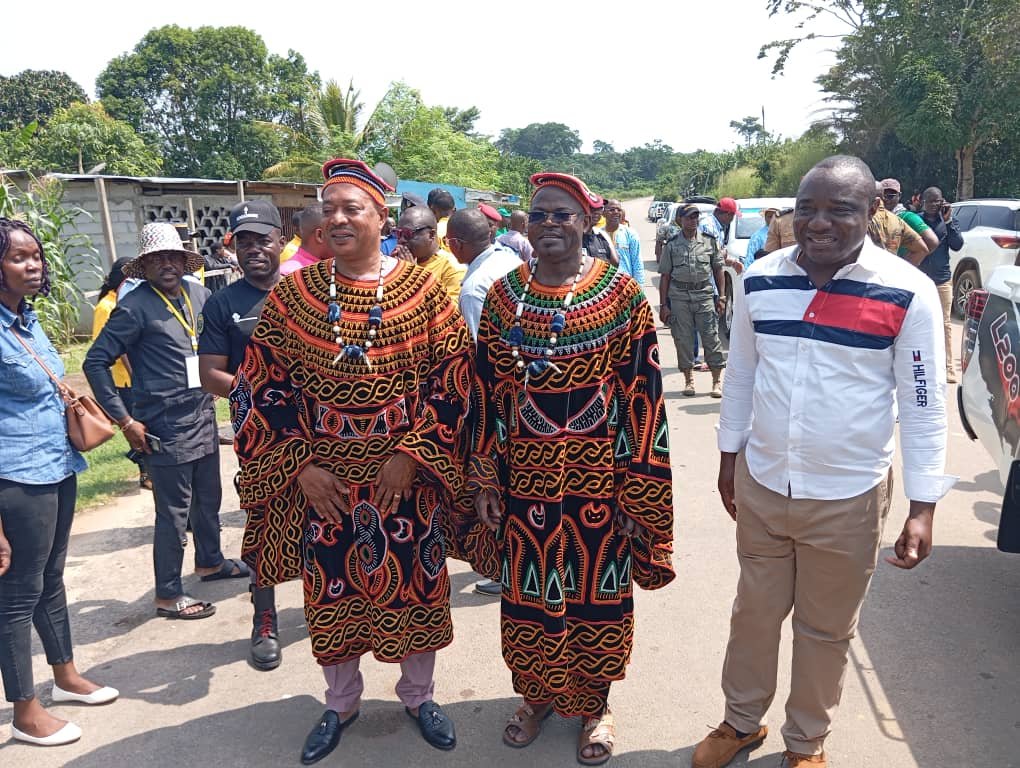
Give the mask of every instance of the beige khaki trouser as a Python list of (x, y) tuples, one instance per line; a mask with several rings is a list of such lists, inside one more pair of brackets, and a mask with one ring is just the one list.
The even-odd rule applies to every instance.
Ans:
[(755, 732), (763, 723), (776, 691), (780, 627), (792, 608), (793, 646), (791, 686), (782, 733), (788, 750), (804, 754), (820, 754), (841, 697), (850, 639), (854, 638), (860, 610), (874, 570), (892, 490), (892, 475), (863, 495), (844, 500), (793, 499), (765, 488), (750, 476), (743, 453), (737, 457), (735, 475), (736, 531), (740, 576), (732, 613), (730, 635), (721, 682), (726, 700), (726, 722), (741, 732)]
[(953, 291), (951, 282), (936, 285), (942, 308), (945, 342), (947, 379), (951, 384), (955, 379), (955, 370), (956, 370), (952, 348), (952, 330), (951, 317), (952, 295)]

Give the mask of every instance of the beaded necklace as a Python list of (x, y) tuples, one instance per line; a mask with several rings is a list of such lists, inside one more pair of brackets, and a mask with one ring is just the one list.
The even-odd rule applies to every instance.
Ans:
[(334, 366), (345, 358), (356, 362), (363, 361), (370, 370), (372, 366), (368, 353), (377, 335), (383, 319), (382, 301), (384, 290), (384, 259), (380, 258), (378, 282), (375, 296), (376, 302), (369, 312), (367, 338), (362, 344), (344, 343), (339, 325), (342, 314), (341, 306), (337, 300), (336, 261), (334, 257), (330, 269), (329, 300), (327, 317), (332, 326), (335, 341), (339, 350), (333, 361)]
[(583, 273), (588, 250), (582, 249), (580, 262), (570, 288), (563, 299), (561, 308), (554, 313), (550, 321), (550, 333), (544, 355), (526, 364), (521, 349), (524, 339), (522, 317), (528, 292), (537, 270), (538, 262), (537, 257), (532, 259), (529, 265), (530, 272), (516, 307), (515, 316), (508, 338), (512, 356), (518, 371), (524, 369), (525, 375), (524, 386), (526, 390), (531, 377), (537, 377), (550, 368), (559, 373), (560, 369), (550, 358), (554, 355), (559, 336), (565, 329), (566, 313), (572, 303), (577, 285)]

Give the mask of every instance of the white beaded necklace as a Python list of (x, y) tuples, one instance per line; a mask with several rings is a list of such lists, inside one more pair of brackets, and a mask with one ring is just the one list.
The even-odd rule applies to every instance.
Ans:
[(517, 370), (525, 369), (525, 378), (524, 385), (526, 390), (531, 377), (538, 377), (551, 367), (557, 373), (561, 371), (550, 358), (554, 355), (559, 336), (565, 328), (566, 313), (573, 301), (577, 285), (583, 274), (587, 256), (587, 249), (582, 249), (579, 265), (569, 290), (563, 298), (561, 309), (554, 313), (550, 321), (550, 333), (544, 355), (526, 364), (522, 356), (522, 348), (524, 337), (522, 317), (527, 297), (538, 266), (538, 258), (533, 258), (529, 264), (530, 273), (517, 303), (513, 324), (509, 332), (508, 339)]
[(382, 301), (384, 293), (384, 259), (380, 258), (378, 281), (375, 297), (376, 303), (369, 312), (367, 338), (362, 344), (344, 344), (339, 323), (342, 316), (341, 306), (337, 300), (336, 267), (336, 258), (331, 262), (327, 319), (332, 325), (332, 330), (339, 350), (333, 361), (334, 366), (344, 359), (349, 359), (355, 362), (363, 361), (370, 370), (372, 366), (369, 352), (376, 338), (383, 319)]

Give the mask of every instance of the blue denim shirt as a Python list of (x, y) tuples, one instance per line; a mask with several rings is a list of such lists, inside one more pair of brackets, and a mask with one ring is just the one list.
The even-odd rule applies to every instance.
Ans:
[(46, 485), (60, 482), (73, 473), (84, 471), (87, 466), (83, 456), (70, 444), (67, 434), (64, 402), (54, 382), (14, 335), (16, 333), (29, 344), (55, 375), (63, 378), (64, 366), (56, 350), (46, 336), (33, 309), (26, 304), (23, 312), (24, 322), (6, 306), (0, 304), (0, 424), (0, 478), (29, 485)]

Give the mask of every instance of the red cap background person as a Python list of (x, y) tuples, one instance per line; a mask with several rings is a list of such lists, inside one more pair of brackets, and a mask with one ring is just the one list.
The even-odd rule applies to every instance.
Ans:
[(700, 229), (715, 238), (717, 243), (723, 254), (724, 264), (733, 268), (739, 275), (743, 270), (743, 263), (729, 256), (726, 246), (728, 245), (731, 222), (738, 213), (738, 206), (734, 198), (724, 197), (719, 200), (711, 216), (702, 216), (699, 222)]
[(489, 223), (490, 229), (490, 243), (495, 242), (498, 229), (502, 226), (503, 218), (497, 209), (484, 203), (480, 203), (477, 209), (485, 216)]
[(244, 556), (256, 555), (257, 583), (265, 587), (303, 574), (305, 611), (313, 652), (327, 680), (326, 708), (305, 741), (300, 760), (310, 765), (334, 750), (343, 732), (358, 716), (363, 683), (358, 664), (365, 652), (402, 667), (396, 692), (429, 745), (450, 750), (457, 744), (453, 724), (433, 700), (435, 652), (452, 642), (449, 593), (441, 519), (463, 488), (463, 436), (473, 351), (470, 333), (446, 292), (429, 271), (379, 252), (380, 235), (386, 217), (385, 194), (390, 187), (360, 160), (334, 159), (324, 165), (322, 233), (333, 257), (308, 266), (281, 281), (268, 298), (230, 396), (240, 468), (240, 500), (249, 513)]
[[(528, 233), (535, 257), (491, 284), (479, 324), (477, 366), (484, 405), (474, 437), (469, 484), (480, 520), (463, 539), (477, 571), (504, 582), (501, 610), (502, 651), (522, 703), (503, 729), (504, 743), (523, 748), (535, 740), (549, 712), (580, 719), (576, 757), (583, 764), (602, 764), (612, 755), (616, 731), (607, 700), (613, 681), (623, 678), (633, 645), (633, 584), (655, 590), (674, 578), (671, 562), (673, 526), (672, 485), (654, 318), (640, 287), (631, 277), (582, 251), (582, 236), (600, 199), (575, 177), (557, 173), (534, 174)], [(584, 421), (583, 433), (551, 426)], [(592, 646), (598, 646), (598, 666), (590, 663)], [(611, 557), (587, 556), (612, 549)], [(517, 421), (509, 435), (501, 426)]]

